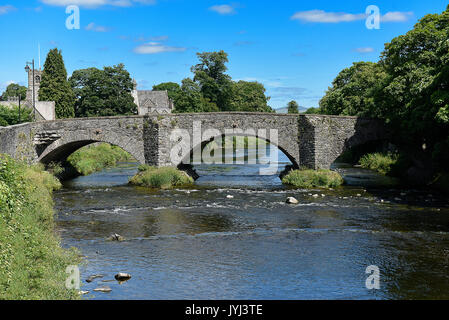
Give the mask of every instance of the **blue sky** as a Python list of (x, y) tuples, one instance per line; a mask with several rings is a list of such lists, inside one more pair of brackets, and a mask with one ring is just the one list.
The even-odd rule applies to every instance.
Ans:
[[(2, 44), (0, 52), (0, 91), (13, 81), (26, 86), (25, 62), (34, 58), (38, 62), (38, 44), (40, 44), (42, 66), (49, 49), (61, 48), (69, 76), (76, 69), (124, 63), (131, 76), (137, 80), (140, 89), (151, 89), (154, 84), (168, 81), (179, 82), (184, 78), (191, 76), (190, 67), (197, 63), (196, 52), (225, 50), (229, 55), (228, 72), (234, 80), (258, 81), (264, 84), (271, 99), (269, 104), (275, 108), (285, 107), (287, 102), (294, 99), (302, 106), (315, 107), (339, 71), (357, 61), (377, 61), (386, 43), (396, 36), (406, 33), (420, 18), (429, 13), (440, 13), (446, 9), (447, 1), (434, 0), (420, 1), (383, 1), (336, 1), (326, 0), (304, 1), (271, 1), (241, 0), (233, 2), (206, 0), (40, 0), (24, 1), (0, 0), (0, 25)], [(70, 30), (66, 29), (66, 7), (69, 3), (80, 7), (80, 30)], [(380, 29), (367, 29), (365, 23), (366, 19), (365, 10), (370, 5), (376, 5), (382, 14)]]

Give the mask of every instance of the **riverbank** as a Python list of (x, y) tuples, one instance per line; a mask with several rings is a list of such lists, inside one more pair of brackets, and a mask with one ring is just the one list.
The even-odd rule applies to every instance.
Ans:
[(13, 300), (46, 300), (75, 299), (79, 298), (77, 291), (66, 289), (65, 284), (67, 276), (65, 270), (68, 265), (77, 265), (80, 261), (76, 251), (61, 249), (59, 237), (55, 234), (55, 226), (52, 193), (61, 187), (60, 182), (48, 172), (44, 171), (42, 166), (29, 166), (16, 161), (5, 155), (0, 155), (0, 299)]
[(114, 167), (119, 162), (123, 162), (132, 160), (132, 156), (121, 148), (105, 143), (98, 143), (100, 144), (89, 145), (78, 150), (68, 157), (68, 161), (80, 174), (85, 176), (102, 170), (106, 168)]

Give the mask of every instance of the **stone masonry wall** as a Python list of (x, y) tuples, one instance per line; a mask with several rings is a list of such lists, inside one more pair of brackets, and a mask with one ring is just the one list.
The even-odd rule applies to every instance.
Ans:
[[(329, 168), (336, 158), (349, 148), (374, 140), (386, 139), (386, 131), (380, 121), (350, 117), (310, 115), (298, 115), (236, 112), (238, 113), (204, 113), (92, 118), (45, 121), (0, 128), (0, 152), (31, 162), (41, 162), (45, 163), (64, 160), (72, 153), (81, 147), (96, 142), (106, 142), (120, 147), (135, 157), (139, 162), (157, 166), (174, 166), (179, 164), (181, 160), (175, 161), (171, 155), (172, 150), (182, 145), (182, 151), (177, 153), (185, 160), (193, 149), (213, 138), (205, 135), (211, 129), (217, 130), (215, 135), (220, 135), (234, 131), (234, 135), (251, 135), (263, 133), (260, 129), (265, 129), (266, 135), (261, 137), (279, 147), (289, 158), (295, 167), (302, 166), (315, 169), (322, 168)], [(175, 129), (184, 130), (182, 135), (173, 139), (172, 134)], [(270, 134), (270, 130), (276, 130), (277, 140)], [(195, 128), (195, 133), (200, 141), (193, 141)]]

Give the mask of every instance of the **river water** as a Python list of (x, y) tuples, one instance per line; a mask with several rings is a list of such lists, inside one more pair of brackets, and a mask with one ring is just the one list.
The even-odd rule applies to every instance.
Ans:
[[(394, 299), (449, 298), (449, 202), (441, 196), (418, 190), (402, 190), (389, 185), (391, 181), (367, 170), (337, 166), (349, 185), (332, 190), (295, 190), (284, 187), (276, 175), (259, 176), (260, 165), (201, 165), (196, 168), (201, 177), (192, 189), (152, 190), (127, 185), (128, 179), (137, 172), (137, 163), (122, 163), (118, 167), (65, 182), (63, 189), (55, 193), (57, 224), (64, 247), (77, 247), (86, 258), (80, 269), (83, 284), (81, 290), (89, 290), (88, 299), (360, 299)], [(380, 272), (380, 289), (368, 290), (365, 284), (367, 278), (366, 267), (376, 265)], [(121, 284), (112, 280), (118, 271), (132, 274), (131, 280)], [(127, 238), (122, 242), (113, 242), (106, 239), (114, 232)], [(289, 160), (279, 152), (279, 173)], [(108, 293), (98, 293), (91, 290), (106, 285), (113, 290)], [(291, 195), (299, 200), (299, 205), (289, 205), (284, 202)], [(84, 280), (95, 273), (105, 275), (89, 283)]]

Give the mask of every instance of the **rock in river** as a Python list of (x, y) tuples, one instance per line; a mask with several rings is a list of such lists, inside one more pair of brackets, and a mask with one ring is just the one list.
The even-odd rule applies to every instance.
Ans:
[(106, 286), (102, 287), (100, 287), (93, 290), (94, 291), (98, 292), (102, 292), (107, 293), (112, 291), (112, 289), (110, 287)]
[(109, 237), (108, 236), (107, 240), (112, 241), (124, 241), (125, 239), (124, 237), (118, 234), (115, 233), (113, 234)]
[(288, 197), (286, 201), (288, 204), (298, 204), (299, 202), (298, 200), (293, 197)]
[(131, 279), (131, 275), (127, 273), (123, 273), (121, 272), (115, 275), (115, 279), (118, 281), (126, 281), (130, 279)]

